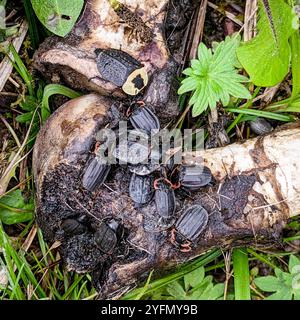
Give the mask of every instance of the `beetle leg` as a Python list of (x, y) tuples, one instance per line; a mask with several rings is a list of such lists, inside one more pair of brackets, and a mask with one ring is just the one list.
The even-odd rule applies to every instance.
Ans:
[(189, 246), (186, 248), (181, 248), (180, 251), (184, 253), (189, 252), (191, 251), (191, 247)]
[(130, 106), (127, 110), (125, 115), (127, 116), (125, 117), (130, 117), (130, 116), (132, 113), (132, 109)]
[(145, 106), (145, 102), (141, 100), (140, 100), (135, 103), (139, 104), (142, 108), (143, 107)]
[(95, 144), (94, 151), (95, 155), (99, 149), (101, 144), (100, 143), (98, 140)]
[(175, 230), (174, 227), (171, 231), (171, 243), (174, 245), (176, 245), (175, 234)]
[(183, 252), (188, 252), (192, 250), (191, 246), (192, 242), (190, 241), (186, 241), (185, 243), (180, 245), (180, 251)]

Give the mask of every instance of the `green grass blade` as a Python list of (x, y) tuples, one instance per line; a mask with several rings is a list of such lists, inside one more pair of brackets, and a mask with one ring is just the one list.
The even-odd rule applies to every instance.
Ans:
[(29, 0), (24, 0), (23, 3), (24, 8), (27, 22), (28, 22), (29, 28), (30, 39), (32, 48), (35, 50), (38, 48), (40, 41), (41, 43), (40, 39), (39, 30), (37, 22), (36, 17), (32, 8), (31, 1)]
[(49, 105), (49, 98), (53, 95), (57, 95), (57, 94), (66, 96), (67, 97), (72, 99), (81, 96), (81, 94), (69, 88), (59, 84), (48, 84), (44, 89), (43, 97), (42, 102), (42, 120), (44, 121), (48, 118), (51, 113)]
[(248, 254), (246, 250), (244, 249), (234, 249), (233, 252), (233, 262), (234, 278), (234, 282), (235, 300), (251, 300), (250, 285), (249, 265), (248, 260)]
[(295, 32), (291, 37), (290, 42), (291, 42), (292, 56), (291, 60), (292, 70), (292, 97), (291, 95), (292, 100), (296, 98), (300, 92), (300, 34), (299, 32)]
[(232, 108), (226, 108), (225, 110), (228, 112), (230, 112), (242, 114), (251, 115), (259, 117), (263, 117), (266, 118), (280, 121), (285, 122), (289, 122), (294, 121), (295, 118), (293, 116), (289, 115), (278, 114), (270, 112), (252, 109), (248, 109)]
[(14, 67), (19, 74), (21, 76), (25, 83), (28, 88), (29, 94), (32, 96), (34, 96), (34, 92), (33, 81), (32, 77), (24, 64), (16, 50), (12, 44), (10, 44), (9, 47), (9, 51), (12, 53), (14, 61), (11, 61)]

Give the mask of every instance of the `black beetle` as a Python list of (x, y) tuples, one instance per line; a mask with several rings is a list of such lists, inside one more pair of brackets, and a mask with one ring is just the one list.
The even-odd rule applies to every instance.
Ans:
[(103, 252), (107, 254), (112, 254), (113, 251), (116, 246), (118, 241), (116, 233), (119, 225), (118, 224), (115, 220), (113, 220), (108, 223), (104, 222), (100, 225), (100, 226), (95, 233), (95, 241), (99, 249)]
[(144, 131), (149, 134), (151, 133), (151, 130), (155, 130), (159, 131), (160, 127), (160, 123), (158, 117), (146, 106), (139, 106), (135, 105), (132, 109), (132, 107), (129, 108), (129, 112), (126, 114), (130, 114), (129, 119), (130, 122), (135, 129), (145, 130)]
[(255, 134), (260, 135), (264, 135), (270, 133), (273, 129), (272, 125), (266, 120), (263, 118), (262, 118), (259, 117), (254, 120), (251, 120), (249, 123), (251, 129)]
[(152, 199), (154, 191), (152, 186), (153, 180), (151, 176), (141, 176), (134, 174), (131, 177), (129, 188), (129, 194), (131, 198), (135, 203), (139, 204), (143, 204), (147, 203)]
[(124, 92), (130, 95), (137, 95), (148, 83), (148, 77), (146, 69), (142, 65), (139, 61), (135, 59), (124, 51), (113, 49), (103, 50), (105, 49), (95, 49), (97, 67), (100, 74), (103, 79), (111, 82), (117, 86), (122, 88)]
[(154, 182), (155, 196), (155, 200), (157, 211), (160, 216), (165, 219), (170, 219), (174, 215), (176, 207), (175, 193), (172, 187), (172, 183), (171, 182), (164, 178), (159, 178), (161, 179), (156, 179)]
[(204, 166), (200, 166), (194, 165), (191, 166), (187, 165), (182, 165), (180, 169), (179, 178), (180, 185), (188, 189), (193, 191), (199, 189), (199, 188), (208, 185), (211, 181), (212, 179), (212, 175), (210, 169)]
[(61, 227), (64, 232), (69, 235), (78, 235), (83, 233), (87, 231), (87, 227), (75, 219), (67, 218), (69, 219), (66, 219), (62, 222)]
[(193, 205), (186, 210), (177, 221), (171, 231), (171, 243), (178, 247), (179, 247), (180, 251), (184, 252), (188, 252), (192, 249), (191, 245), (199, 236), (203, 231), (207, 225), (208, 221), (208, 214), (206, 210), (202, 206), (198, 205)]
[(90, 191), (94, 191), (96, 188), (102, 185), (107, 177), (108, 174), (111, 166), (104, 161), (100, 159), (96, 155), (92, 160), (86, 167), (83, 175), (82, 182), (84, 188)]

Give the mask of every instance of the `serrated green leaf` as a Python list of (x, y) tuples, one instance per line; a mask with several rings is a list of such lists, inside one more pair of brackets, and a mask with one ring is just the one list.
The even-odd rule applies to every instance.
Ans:
[(38, 18), (45, 27), (52, 32), (57, 35), (63, 37), (69, 33), (73, 27), (77, 20), (80, 14), (84, 4), (84, 0), (66, 0), (62, 1), (56, 0), (48, 0), (44, 1), (38, 0), (32, 0), (32, 6)]
[(236, 98), (247, 99), (252, 98), (246, 87), (240, 83), (250, 81), (244, 76), (240, 75), (235, 67), (237, 60), (236, 53), (236, 49), (239, 45), (240, 41), (240, 36), (227, 37), (220, 43), (214, 45), (214, 50), (209, 49), (201, 42), (198, 48), (198, 59), (191, 60), (191, 67), (187, 69), (182, 73), (188, 76), (181, 82), (181, 86), (178, 91), (178, 95), (193, 91), (188, 105), (193, 106), (192, 113), (193, 117), (198, 116), (208, 108), (214, 109), (218, 102), (222, 102), (226, 107), (230, 100), (230, 95)]
[(198, 86), (198, 82), (196, 78), (194, 77), (190, 77), (185, 79), (182, 81), (182, 84), (178, 92), (179, 94), (183, 94), (190, 91), (196, 90)]
[(288, 73), (291, 55), (291, 49), (288, 41), (290, 37), (296, 30), (294, 27), (295, 15), (291, 7), (282, 0), (271, 0), (265, 1), (259, 0), (259, 8), (260, 18), (258, 24), (258, 35), (253, 39), (240, 46), (237, 50), (237, 55), (239, 60), (249, 75), (251, 80), (255, 85), (264, 87), (273, 86), (281, 82)]

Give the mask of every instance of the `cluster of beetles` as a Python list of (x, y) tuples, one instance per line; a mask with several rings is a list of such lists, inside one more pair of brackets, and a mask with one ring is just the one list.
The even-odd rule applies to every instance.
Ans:
[[(125, 162), (128, 169), (131, 173), (131, 177), (129, 185), (129, 195), (136, 207), (147, 205), (154, 198), (157, 214), (164, 224), (170, 226), (171, 243), (181, 251), (186, 252), (191, 250), (193, 244), (208, 224), (208, 213), (202, 206), (198, 205), (189, 206), (176, 220), (176, 201), (174, 189), (182, 188), (189, 192), (192, 192), (211, 183), (212, 177), (210, 170), (206, 167), (183, 165), (175, 166), (171, 159), (165, 164), (161, 164), (161, 149), (156, 156), (158, 161), (154, 164), (150, 159), (149, 148), (138, 144), (136, 140), (126, 139), (126, 145), (116, 144), (113, 154), (115, 158), (120, 165)], [(102, 79), (113, 83), (129, 95), (135, 95), (143, 89), (148, 83), (148, 77), (145, 68), (134, 58), (119, 50), (107, 50), (95, 49), (97, 67)], [(129, 106), (125, 115), (132, 128), (129, 133), (137, 131), (148, 137), (154, 132), (160, 132), (160, 122), (154, 111), (141, 100)], [(104, 183), (111, 169), (111, 164), (97, 152), (101, 147), (101, 143), (97, 141), (92, 158), (88, 160), (83, 172), (82, 181), (83, 188), (92, 192)], [(113, 219), (102, 223), (95, 233), (95, 241), (100, 250), (107, 254), (111, 254), (117, 245), (119, 233), (119, 223)], [(77, 221), (66, 219), (63, 224), (63, 229), (72, 233), (79, 233), (84, 232), (84, 225)], [(128, 149), (135, 152), (128, 153)]]
[[(149, 161), (141, 163), (132, 159), (129, 155), (126, 159), (123, 154), (121, 145), (116, 145), (114, 153), (117, 163), (127, 160), (127, 168), (131, 173), (131, 177), (129, 185), (129, 195), (135, 206), (138, 207), (146, 205), (154, 199), (156, 207), (157, 214), (163, 222), (174, 221), (176, 206), (175, 189), (182, 188), (188, 192), (192, 192), (210, 184), (212, 180), (212, 175), (210, 171), (207, 167), (192, 165), (185, 165), (175, 166), (171, 160), (166, 164), (154, 164)], [(186, 209), (170, 227), (171, 243), (177, 247), (181, 252), (187, 252), (191, 250), (194, 243), (205, 228), (208, 222), (208, 213), (201, 205), (192, 205)], [(150, 108), (140, 101), (131, 105), (126, 112), (126, 116), (133, 130), (137, 130), (144, 134), (150, 135), (151, 132), (158, 132), (160, 129), (160, 120)], [(104, 183), (111, 169), (111, 164), (101, 158), (97, 152), (94, 152), (91, 158), (87, 163), (83, 171), (82, 180), (82, 186), (87, 190), (92, 192)], [(95, 236), (95, 240), (101, 250), (110, 254), (117, 243), (117, 235), (118, 223), (114, 220), (110, 220), (102, 223)], [(140, 149), (141, 145), (136, 144), (138, 154), (142, 153)], [(96, 143), (96, 151), (100, 143)], [(134, 142), (128, 141), (128, 145)], [(150, 154), (146, 152), (146, 157)]]

